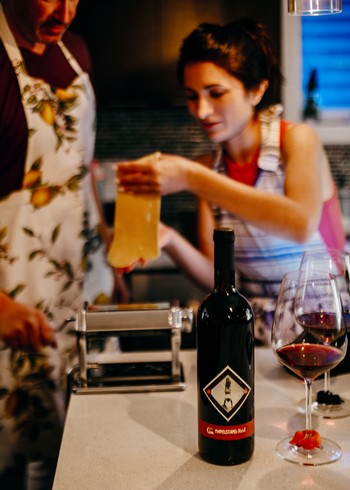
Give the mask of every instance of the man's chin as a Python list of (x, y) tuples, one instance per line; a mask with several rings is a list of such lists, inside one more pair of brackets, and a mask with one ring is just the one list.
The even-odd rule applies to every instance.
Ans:
[(46, 45), (52, 44), (56, 44), (58, 42), (62, 39), (63, 34), (59, 34), (61, 35), (49, 35), (41, 36), (39, 42)]
[(66, 31), (66, 29), (65, 29), (59, 28), (61, 29), (48, 29), (43, 32), (40, 32), (39, 39), (40, 37), (40, 42), (44, 43), (45, 44), (49, 44), (56, 43), (61, 40), (63, 36)]

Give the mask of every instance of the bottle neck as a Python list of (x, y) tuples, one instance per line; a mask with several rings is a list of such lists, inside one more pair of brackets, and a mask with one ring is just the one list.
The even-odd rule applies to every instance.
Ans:
[(215, 281), (215, 286), (216, 290), (227, 290), (235, 287), (235, 277), (234, 254), (234, 233), (232, 229), (223, 228), (214, 230), (214, 259)]
[(223, 291), (235, 288), (235, 270), (219, 269), (215, 269), (215, 289), (218, 290)]

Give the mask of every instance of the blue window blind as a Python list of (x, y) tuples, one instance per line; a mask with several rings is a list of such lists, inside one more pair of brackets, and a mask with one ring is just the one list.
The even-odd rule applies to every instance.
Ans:
[(322, 110), (340, 109), (350, 110), (350, 0), (343, 0), (343, 10), (341, 14), (302, 17), (302, 44), (303, 66), (302, 74), (303, 90), (306, 96), (311, 73), (316, 69), (317, 95), (317, 105)]

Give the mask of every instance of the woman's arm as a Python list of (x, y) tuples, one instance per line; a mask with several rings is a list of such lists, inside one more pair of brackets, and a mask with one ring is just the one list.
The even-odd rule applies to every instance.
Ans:
[(180, 268), (188, 277), (204, 290), (209, 291), (213, 288), (214, 282), (214, 277), (213, 262), (210, 257), (207, 256), (199, 250), (194, 247), (193, 245), (174, 229), (160, 223), (159, 233), (160, 239), (160, 247)]
[(173, 229), (168, 227), (161, 222), (159, 235), (160, 246), (174, 261), (190, 279), (203, 289), (208, 292), (212, 290), (214, 286), (214, 247), (213, 242), (214, 220), (209, 204), (204, 200), (198, 198), (197, 213), (197, 227), (198, 249), (177, 232)]
[(317, 229), (321, 215), (323, 196), (332, 184), (329, 172), (322, 181), (322, 169), (325, 165), (323, 161), (325, 157), (316, 132), (308, 125), (295, 125), (288, 130), (285, 137), (283, 151), (283, 158), (286, 168), (285, 195), (278, 195), (257, 189), (235, 181), (213, 171), (200, 163), (191, 161), (179, 156), (161, 154), (156, 163), (127, 163), (118, 165), (118, 176), (121, 187), (133, 192), (159, 192), (163, 195), (185, 190), (189, 191), (206, 200), (215, 203), (254, 225), (272, 234), (302, 243), (308, 240)]

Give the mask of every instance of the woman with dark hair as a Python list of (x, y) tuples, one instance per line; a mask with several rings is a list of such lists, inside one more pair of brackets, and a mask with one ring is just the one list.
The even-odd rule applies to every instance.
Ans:
[(235, 258), (240, 290), (249, 298), (256, 315), (256, 340), (268, 342), (276, 292), (283, 274), (298, 267), (304, 250), (324, 248), (343, 249), (345, 242), (338, 199), (327, 156), (314, 129), (305, 124), (295, 124), (281, 119), (282, 107), (276, 103), (281, 77), (272, 42), (264, 26), (252, 20), (241, 19), (224, 26), (203, 23), (185, 39), (181, 48), (178, 69), (179, 79), (184, 89), (189, 111), (202, 127), (210, 140), (219, 146), (212, 154), (203, 156), (194, 161), (175, 155), (158, 154), (158, 161), (127, 162), (118, 166), (119, 185), (127, 192), (155, 192), (164, 195), (181, 191), (190, 191), (198, 196), (198, 238), (199, 250), (195, 249), (178, 233), (164, 225), (160, 227), (161, 246), (190, 277), (208, 290), (213, 284), (213, 228), (219, 226), (234, 227), (236, 237)]
[(247, 91), (257, 89), (263, 80), (268, 81), (268, 85), (260, 103), (255, 107), (259, 111), (278, 101), (280, 84), (282, 78), (279, 68), (279, 62), (273, 49), (272, 41), (264, 26), (249, 19), (243, 19), (230, 23), (223, 27), (215, 24), (203, 23), (184, 40), (180, 52), (177, 71), (179, 84), (183, 87), (185, 83), (184, 72), (187, 64), (201, 62), (212, 62), (224, 69), (231, 75), (241, 81)]

